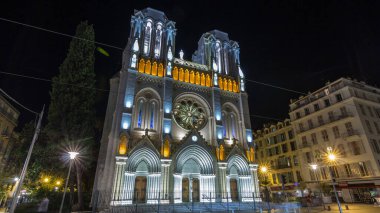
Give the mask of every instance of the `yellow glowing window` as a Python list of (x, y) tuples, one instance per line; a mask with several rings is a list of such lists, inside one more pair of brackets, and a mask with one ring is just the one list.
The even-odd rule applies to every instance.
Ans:
[(176, 67), (174, 67), (173, 72), (173, 78), (174, 80), (178, 80), (178, 68)]
[(152, 70), (151, 74), (155, 76), (157, 75), (157, 67), (158, 69), (157, 64), (158, 63), (154, 62), (153, 61)]
[(141, 73), (145, 72), (144, 71), (145, 63), (144, 59), (141, 59), (139, 62), (138, 71)]

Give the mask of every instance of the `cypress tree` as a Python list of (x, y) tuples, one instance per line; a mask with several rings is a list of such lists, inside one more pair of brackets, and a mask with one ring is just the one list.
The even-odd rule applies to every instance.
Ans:
[[(75, 36), (72, 40), (66, 57), (60, 66), (58, 76), (53, 78), (52, 89), (50, 93), (51, 99), (48, 115), (48, 123), (47, 128), (51, 139), (61, 147), (65, 144), (69, 143), (78, 147), (90, 149), (93, 143), (95, 116), (95, 100), (96, 92), (94, 89), (95, 83), (94, 60), (94, 54), (95, 46), (94, 42), (95, 38), (93, 26), (88, 24), (86, 21), (80, 23), (77, 27)], [(84, 167), (88, 166), (86, 162), (75, 162), (75, 166), (77, 181), (78, 202), (77, 206), (79, 210), (83, 209), (82, 174)], [(86, 153), (80, 153), (81, 156)]]

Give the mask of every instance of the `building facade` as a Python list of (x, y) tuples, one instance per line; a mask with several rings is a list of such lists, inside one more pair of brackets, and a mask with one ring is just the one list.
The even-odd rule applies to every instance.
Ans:
[[(15, 127), (16, 127), (18, 123), (19, 111), (10, 104), (4, 97), (0, 95), (0, 187), (7, 188), (8, 181), (9, 177), (5, 177), (3, 174), (5, 173), (7, 163), (12, 150), (14, 141), (16, 140), (17, 136), (13, 131)], [(5, 206), (8, 196), (11, 196), (11, 190), (9, 190), (7, 194), (0, 194), (0, 206)]]
[(18, 110), (11, 105), (4, 97), (0, 95), (0, 173), (2, 172), (5, 166), (9, 156), (12, 149), (12, 145), (11, 143), (13, 135), (13, 131), (16, 126), (17, 126), (19, 114), (20, 114)]
[(271, 193), (274, 195), (282, 194), (284, 192), (295, 196), (297, 193), (297, 184), (303, 180), (301, 174), (301, 166), (298, 157), (298, 150), (295, 135), (289, 118), (281, 122), (276, 123), (278, 124), (271, 124), (265, 125), (262, 129), (254, 131), (254, 142), (256, 146), (256, 158), (260, 165), (267, 168), (266, 174), (262, 173), (261, 181), (267, 181), (267, 185), (269, 185)]
[[(136, 9), (131, 19), (131, 29), (129, 39), (123, 54), (123, 62), (121, 70), (109, 81), (111, 85), (94, 187), (94, 192), (98, 203), (104, 201), (99, 205), (109, 206), (126, 205), (134, 203), (166, 203), (230, 201), (251, 201), (258, 190), (252, 135), (247, 96), (244, 85), (244, 74), (240, 66), (239, 49), (237, 42), (230, 40), (227, 33), (216, 30), (203, 34), (198, 43), (198, 50), (193, 53), (191, 61), (184, 59), (184, 52), (176, 50), (175, 39), (177, 31), (174, 22), (168, 19), (163, 12), (149, 8), (138, 11)], [(179, 53), (179, 57), (174, 57), (175, 53)]]
[[(361, 82), (347, 78), (341, 78), (333, 82), (306, 96), (301, 97), (297, 100), (291, 100), (289, 113), (296, 135), (297, 145), (301, 150), (299, 158), (302, 168), (302, 176), (311, 188), (317, 189), (317, 182), (326, 182), (331, 184), (332, 179), (336, 180), (338, 189), (341, 193), (342, 199), (347, 202), (359, 202), (369, 197), (369, 192), (380, 193), (380, 89), (371, 86)], [(335, 161), (330, 161), (325, 157), (329, 153), (334, 153), (337, 158)], [(316, 165), (313, 170), (312, 165)]]

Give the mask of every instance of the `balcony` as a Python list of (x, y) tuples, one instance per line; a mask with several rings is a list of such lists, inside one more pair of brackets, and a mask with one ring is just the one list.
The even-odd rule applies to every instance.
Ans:
[(341, 133), (341, 137), (345, 139), (348, 137), (356, 136), (360, 136), (360, 132), (357, 130), (353, 130), (351, 131), (346, 132), (342, 134)]
[(316, 124), (315, 124), (311, 127), (306, 128), (305, 126), (302, 130), (299, 130), (295, 131), (299, 134), (319, 127), (333, 123), (333, 122), (341, 120), (347, 118), (355, 116), (351, 113), (346, 113), (344, 114), (331, 116), (326, 120), (323, 121), (323, 122)]

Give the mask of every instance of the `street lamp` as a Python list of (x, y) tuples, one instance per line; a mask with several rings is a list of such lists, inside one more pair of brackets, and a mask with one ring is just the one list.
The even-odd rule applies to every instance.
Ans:
[(270, 211), (270, 198), (268, 186), (267, 187), (268, 182), (267, 177), (268, 167), (266, 166), (261, 166), (260, 169), (261, 172), (264, 176), (264, 181), (266, 185), (264, 186), (265, 188), (265, 195), (267, 202), (268, 207), (268, 211)]
[(68, 174), (66, 180), (64, 191), (64, 192), (60, 208), (59, 213), (62, 213), (62, 210), (64, 202), (66, 192), (69, 178), (70, 176), (71, 169), (73, 162), (75, 159), (75, 157), (80, 153), (76, 152), (68, 152), (70, 158)]
[[(319, 182), (318, 175), (316, 171), (318, 167), (318, 165), (316, 164), (312, 164), (310, 165), (312, 169), (314, 172), (314, 173), (316, 180), (317, 184), (319, 184)], [(322, 189), (320, 189), (320, 195), (323, 207), (325, 208), (324, 204), (323, 197)]]
[(269, 169), (265, 166), (262, 166), (260, 169), (261, 172), (265, 174), (268, 170)]
[[(340, 213), (342, 213), (342, 209), (341, 206), (336, 189), (335, 184), (335, 178), (334, 180), (332, 171), (331, 166), (327, 166), (329, 167), (330, 175), (332, 179), (332, 183), (334, 192), (337, 202), (339, 210)], [(331, 164), (335, 162), (336, 160), (336, 156), (332, 151), (331, 147), (329, 147), (327, 148), (328, 152), (328, 155), (327, 155), (329, 163)]]

